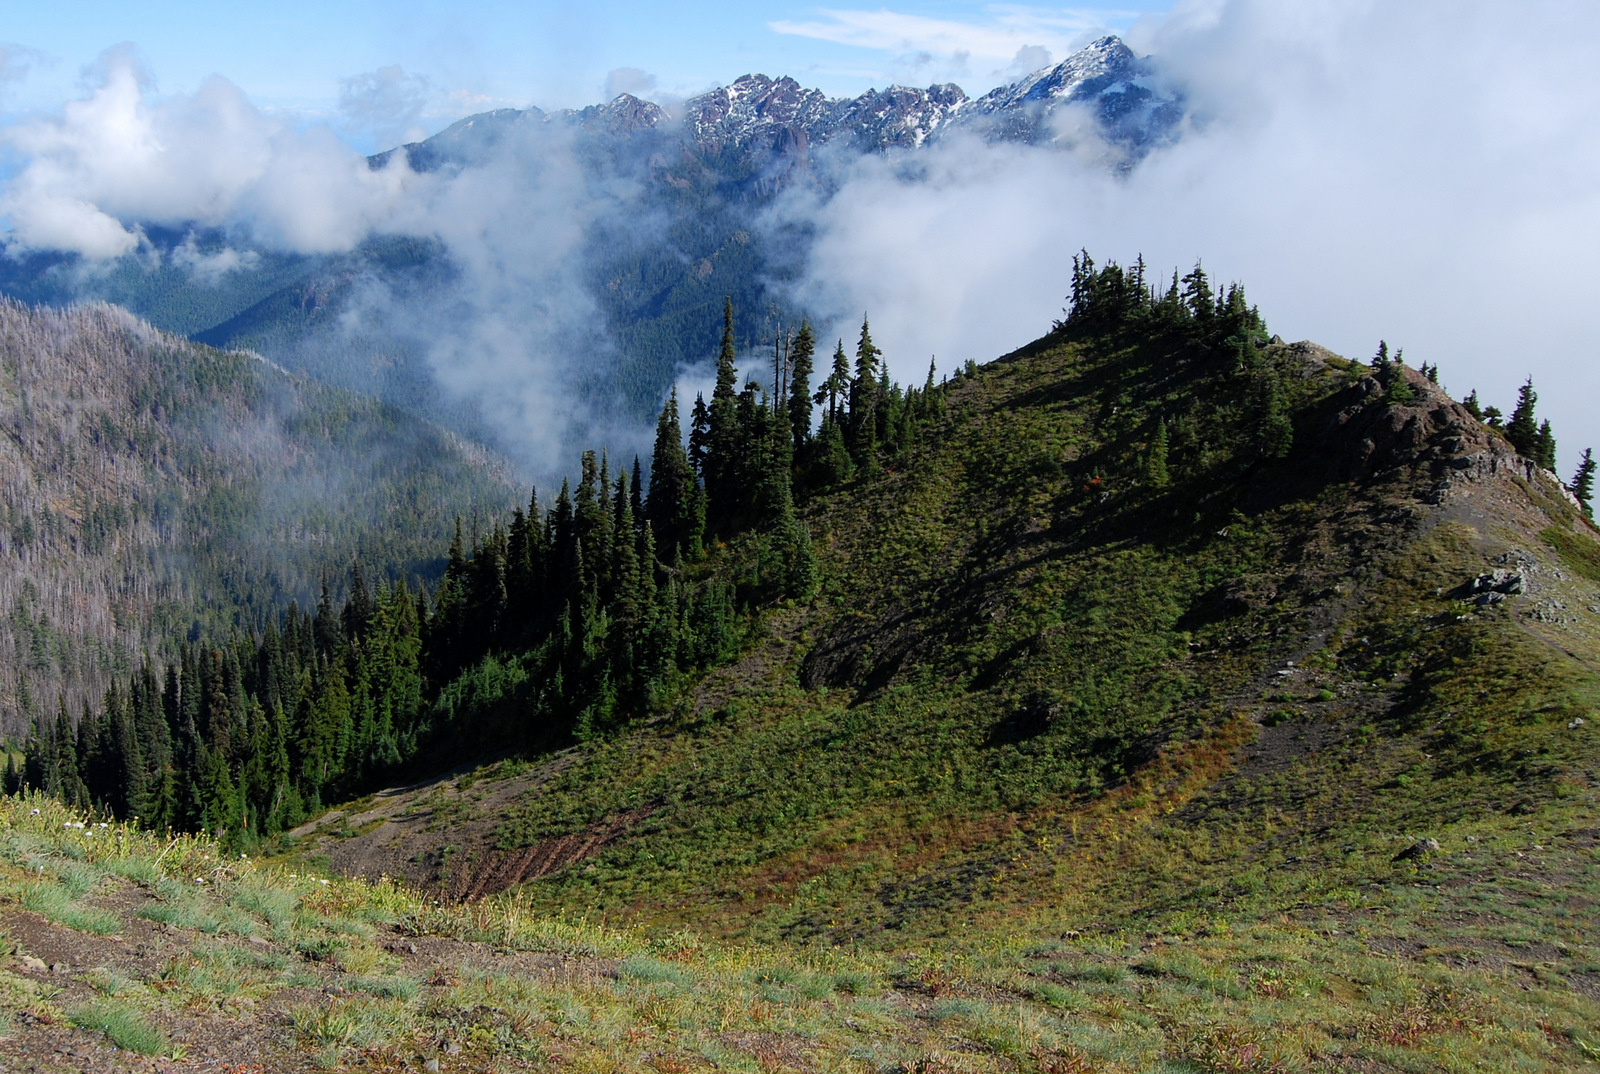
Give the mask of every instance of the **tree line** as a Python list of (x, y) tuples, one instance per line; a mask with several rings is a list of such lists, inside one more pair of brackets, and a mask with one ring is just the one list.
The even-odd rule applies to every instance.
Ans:
[(689, 675), (737, 653), (756, 609), (783, 599), (808, 600), (817, 587), (816, 560), (796, 503), (860, 474), (891, 465), (944, 406), (941, 385), (906, 390), (891, 380), (864, 318), (852, 366), (839, 341), (831, 371), (814, 385), (814, 333), (808, 323), (774, 341), (771, 379), (739, 378), (731, 301), (725, 304), (715, 386), (709, 403), (697, 396), (685, 431), (675, 390), (661, 408), (647, 482), (640, 458), (614, 470), (606, 453), (583, 452), (575, 485), (569, 478), (548, 503), (537, 494), (487, 533), (465, 535), (458, 520), (441, 579), (431, 592), (412, 591), (403, 579), (370, 585), (357, 563), (337, 606), (326, 581), (317, 608), (305, 613), (294, 604), (259, 636), (237, 634), (224, 643), (185, 642), (176, 662), (160, 670), (148, 664), (73, 718), (64, 704), (33, 722), (20, 765), (8, 757), (5, 790), (31, 787), (156, 828), (229, 832), (244, 840), (280, 832), (414, 762), (436, 764), (452, 755), (532, 749), (611, 733), (660, 703)]

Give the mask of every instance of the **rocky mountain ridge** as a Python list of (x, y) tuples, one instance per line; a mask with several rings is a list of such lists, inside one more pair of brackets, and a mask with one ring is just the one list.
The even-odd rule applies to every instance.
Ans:
[[(1066, 108), (1082, 108), (1121, 163), (1130, 164), (1175, 136), (1184, 113), (1184, 95), (1165, 83), (1152, 60), (1138, 56), (1114, 35), (1094, 42), (1064, 60), (973, 99), (951, 82), (922, 88), (894, 85), (850, 98), (832, 98), (791, 78), (748, 74), (670, 109), (628, 94), (580, 110), (502, 109), (467, 117), (429, 139), (401, 147), (412, 169), (421, 171), (480, 162), (521, 125), (567, 124), (591, 137), (631, 137), (651, 133), (679, 142), (683, 151), (699, 157), (750, 164), (800, 155), (825, 145), (842, 145), (859, 153), (912, 149), (964, 132), (987, 140), (1040, 144), (1084, 138), (1082, 124), (1064, 122)], [(371, 157), (375, 167), (386, 165), (394, 150)]]

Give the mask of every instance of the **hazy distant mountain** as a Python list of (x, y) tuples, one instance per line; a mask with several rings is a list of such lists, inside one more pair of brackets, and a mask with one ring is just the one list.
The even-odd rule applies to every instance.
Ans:
[[(1153, 67), (1115, 37), (1107, 36), (1061, 62), (975, 99), (953, 84), (871, 90), (853, 99), (831, 98), (790, 78), (749, 74), (671, 110), (628, 95), (580, 110), (504, 109), (467, 117), (430, 138), (370, 158), (375, 169), (402, 151), (415, 172), (470, 179), (479, 169), (500, 184), (525, 183), (533, 201), (551, 160), (574, 161), (582, 174), (569, 181), (605, 206), (585, 219), (581, 242), (563, 267), (597, 313), (540, 341), (561, 378), (550, 390), (570, 392), (596, 415), (634, 422), (650, 418), (673, 377), (709, 356), (724, 295), (734, 297), (741, 343), (764, 341), (803, 312), (788, 307), (785, 288), (805, 266), (811, 234), (803, 217), (776, 228), (765, 214), (784, 190), (807, 185), (824, 201), (844, 168), (864, 153), (911, 153), (967, 135), (994, 142), (1076, 145), (1092, 140), (1111, 168), (1131, 168), (1152, 149), (1177, 137), (1185, 103)], [(486, 425), (436, 383), (431, 332), (448, 333), (478, 314), (449, 249), (438, 241), (378, 236), (347, 254), (310, 256), (255, 249), (223, 230), (146, 228), (146, 249), (86, 273), (75, 255), (39, 253), (21, 260), (0, 259), (0, 292), (36, 304), (101, 299), (125, 306), (163, 328), (215, 346), (251, 348), (295, 371), (366, 393), (482, 437)], [(244, 248), (239, 268), (209, 276), (192, 270), (197, 257)], [(537, 280), (498, 304), (538, 305)]]
[(505, 464), (435, 425), (361, 397), (296, 377), (253, 355), (221, 352), (162, 333), (115, 307), (91, 306), (68, 311), (30, 310), (0, 299), (0, 552), (7, 565), (0, 581), (0, 739), (25, 732), (29, 718), (64, 701), (73, 714), (152, 655), (170, 657), (174, 644), (190, 634), (222, 642), (236, 629), (258, 629), (293, 599), (313, 604), (326, 571), (338, 593), (357, 554), (375, 579), (392, 570), (428, 578), (456, 516), (488, 516), (517, 499)]

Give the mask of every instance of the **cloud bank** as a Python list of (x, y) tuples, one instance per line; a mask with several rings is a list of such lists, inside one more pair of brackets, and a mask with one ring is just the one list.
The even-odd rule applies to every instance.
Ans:
[(375, 172), (324, 126), (298, 130), (257, 110), (236, 86), (217, 75), (206, 80), (194, 94), (152, 101), (148, 94), (148, 79), (128, 49), (117, 49), (103, 57), (100, 85), (86, 98), (67, 103), (58, 117), (40, 117), (4, 129), (0, 138), (26, 161), (0, 194), (0, 210), (10, 222), (12, 238), (25, 246), (73, 251), (95, 259), (115, 258), (139, 246), (137, 223), (247, 226), (251, 239), (270, 247), (317, 253), (348, 249), (372, 231), (401, 226), (416, 212), (415, 179), (401, 161)]
[[(201, 248), (192, 237), (170, 251), (171, 262), (207, 284), (257, 264), (258, 249), (308, 255), (342, 254), (375, 237), (405, 236), (444, 247), (450, 266), (412, 289), (375, 273), (358, 278), (340, 322), (304, 345), (327, 352), (403, 352), (426, 359), (442, 389), (482, 417), (488, 435), (540, 476), (558, 472), (570, 441), (599, 421), (566, 391), (580, 356), (604, 364), (610, 348), (585, 285), (578, 251), (587, 227), (602, 215), (621, 216), (636, 191), (625, 182), (586, 178), (560, 125), (531, 125), (477, 167), (418, 175), (398, 152), (377, 170), (325, 125), (296, 125), (257, 109), (233, 83), (213, 75), (192, 94), (157, 97), (130, 49), (118, 48), (101, 58), (96, 87), (52, 116), (36, 117), (0, 131), (0, 138), (25, 162), (0, 191), (12, 248), (76, 252), (94, 265), (135, 252), (146, 259), (162, 256), (144, 240), (141, 227), (209, 228), (229, 237), (224, 249)], [(428, 86), (394, 66), (346, 81), (342, 108), (350, 123), (412, 137)]]
[(1515, 12), (1486, 0), (1398, 5), (1356, 0), (1227, 0), (1182, 5), (1166, 19), (1141, 26), (1131, 44), (1154, 57), (1189, 95), (1193, 120), (1182, 138), (1121, 177), (1079, 154), (950, 142), (919, 158), (914, 174), (893, 160), (860, 159), (837, 195), (824, 204), (796, 196), (780, 207), (778, 219), (813, 221), (819, 232), (799, 300), (836, 318), (831, 332), (847, 337), (865, 309), (898, 377), (919, 379), (933, 353), (945, 371), (967, 358), (985, 360), (1036, 337), (1060, 313), (1072, 253), (1086, 246), (1095, 256), (1186, 269), (1201, 257), (1214, 277), (1242, 280), (1275, 331), (1364, 358), (1385, 338), (1413, 363), (1439, 363), (1446, 386), (1459, 396), (1472, 388), (1507, 410), (1522, 379), (1532, 374), (1560, 441), (1563, 471), (1572, 470), (1583, 447), (1600, 444), (1594, 401), (1600, 394), (1600, 301), (1594, 300), (1593, 262), (1600, 235), (1600, 9), (1582, 3), (1553, 3)]

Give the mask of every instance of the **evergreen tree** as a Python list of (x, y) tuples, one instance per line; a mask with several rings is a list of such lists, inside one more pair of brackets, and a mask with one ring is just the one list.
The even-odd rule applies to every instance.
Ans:
[(823, 486), (838, 484), (848, 480), (853, 475), (855, 467), (845, 437), (842, 422), (825, 419), (814, 448), (816, 479)]
[(1159, 422), (1146, 459), (1145, 478), (1153, 488), (1163, 488), (1168, 482), (1169, 435), (1166, 422), (1163, 418)]
[(794, 457), (800, 459), (809, 442), (811, 433), (812, 400), (810, 382), (813, 371), (815, 340), (809, 321), (803, 321), (791, 351), (791, 364), (787, 410)]
[(1184, 289), (1182, 293), (1183, 303), (1198, 333), (1203, 335), (1213, 326), (1218, 314), (1218, 305), (1210, 289), (1209, 279), (1198, 259), (1192, 271), (1183, 277)]
[(866, 464), (876, 449), (879, 439), (879, 405), (880, 401), (879, 360), (882, 353), (873, 343), (867, 318), (864, 317), (856, 352), (855, 375), (850, 384), (848, 440), (852, 455), (859, 464)]
[(58, 700), (58, 709), (53, 737), (55, 785), (48, 790), (70, 806), (86, 809), (91, 803), (91, 799), (80, 773), (77, 745), (75, 741), (72, 724), (63, 698)]
[(737, 486), (740, 430), (737, 385), (736, 352), (731, 297), (725, 303), (723, 331), (717, 364), (716, 381), (708, 413), (707, 433), (702, 474), (707, 495), (709, 524), (717, 533), (725, 533), (736, 515), (741, 491)]
[(1293, 430), (1288, 408), (1276, 370), (1269, 368), (1257, 376), (1255, 409), (1258, 442), (1262, 455), (1267, 458), (1284, 458), (1292, 448)]
[(1416, 401), (1416, 392), (1406, 378), (1403, 367), (1396, 361), (1387, 371), (1388, 381), (1384, 397), (1385, 402), (1390, 405), (1410, 405)]
[(349, 594), (340, 615), (344, 636), (355, 641), (364, 637), (375, 612), (375, 605), (361, 570), (359, 560), (354, 560), (351, 565), (351, 582)]
[(668, 561), (685, 554), (689, 528), (692, 524), (688, 511), (694, 477), (684, 446), (678, 411), (677, 396), (675, 387), (663, 407), (657, 423), (649, 491), (645, 504), (645, 514), (653, 532), (656, 546)]
[(632, 467), (630, 487), (631, 501), (630, 506), (635, 525), (642, 527), (646, 521), (643, 503), (644, 487), (641, 462), (639, 456), (635, 454)]
[(321, 591), (313, 626), (316, 646), (319, 652), (324, 654), (335, 652), (343, 642), (343, 631), (339, 616), (333, 606), (328, 579), (325, 573), (321, 581)]
[(817, 394), (811, 397), (811, 401), (819, 404), (827, 400), (827, 410), (823, 412), (822, 421), (841, 422), (839, 400), (848, 398), (850, 390), (850, 357), (844, 351), (844, 340), (840, 339), (833, 349), (833, 367), (817, 389)]
[(1585, 448), (1570, 488), (1574, 496), (1578, 500), (1587, 516), (1593, 518), (1592, 501), (1596, 464), (1592, 454), (1592, 449)]
[(545, 565), (543, 529), (540, 524), (537, 491), (530, 492), (529, 508), (526, 515), (520, 507), (515, 509), (507, 532), (505, 561), (506, 617), (505, 631), (508, 642), (523, 639), (543, 620), (543, 580)]
[(1474, 388), (1461, 402), (1463, 407), (1471, 416), (1480, 421), (1485, 420), (1485, 413), (1479, 402), (1478, 394)]
[(704, 479), (706, 472), (706, 457), (709, 450), (709, 438), (710, 426), (709, 411), (704, 402), (703, 396), (698, 393), (691, 414), (691, 427), (688, 442), (688, 458), (696, 474)]
[(1553, 472), (1556, 468), (1557, 462), (1556, 442), (1549, 421), (1545, 419), (1541, 424), (1535, 437), (1532, 454), (1532, 460), (1543, 469)]
[(1519, 390), (1518, 401), (1504, 429), (1506, 436), (1519, 455), (1536, 460), (1539, 431), (1535, 416), (1537, 397), (1531, 376)]

